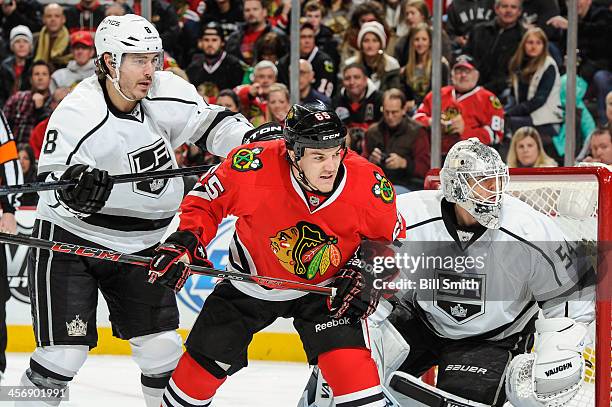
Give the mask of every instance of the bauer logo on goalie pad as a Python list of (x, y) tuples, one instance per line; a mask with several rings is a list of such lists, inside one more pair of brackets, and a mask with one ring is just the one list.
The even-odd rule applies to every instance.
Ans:
[(435, 307), (442, 311), (458, 324), (463, 324), (485, 313), (485, 290), (486, 274), (459, 273), (437, 271), (437, 280), (441, 282), (436, 289), (434, 293), (434, 300)]
[[(132, 173), (139, 173), (169, 169), (173, 166), (171, 156), (163, 140), (159, 140), (147, 146), (141, 148), (132, 152), (128, 153), (129, 160)], [(148, 180), (132, 183), (133, 192), (150, 197), (157, 198), (163, 194), (169, 182), (167, 179), (159, 179), (155, 180)]]

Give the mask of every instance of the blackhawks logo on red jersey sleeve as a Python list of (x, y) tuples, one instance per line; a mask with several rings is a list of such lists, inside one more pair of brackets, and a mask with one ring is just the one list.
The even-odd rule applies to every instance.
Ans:
[(280, 231), (270, 238), (271, 248), (283, 267), (289, 272), (307, 280), (311, 280), (318, 275), (324, 276), (330, 266), (339, 267), (342, 257), (337, 245), (337, 237), (329, 236), (317, 225), (301, 221), (295, 225)]
[(372, 186), (372, 191), (375, 196), (380, 198), (384, 203), (392, 203), (395, 197), (395, 193), (393, 187), (391, 183), (387, 178), (377, 172), (373, 172), (377, 182)]
[(259, 154), (263, 151), (263, 147), (257, 147), (255, 148), (242, 148), (237, 151), (231, 158), (231, 168), (241, 172), (258, 170), (263, 167), (263, 163), (259, 157)]

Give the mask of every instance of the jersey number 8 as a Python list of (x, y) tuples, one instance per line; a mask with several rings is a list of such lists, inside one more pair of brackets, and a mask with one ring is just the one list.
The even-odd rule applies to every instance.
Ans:
[(52, 129), (47, 132), (46, 138), (46, 142), (44, 146), (43, 151), (45, 154), (50, 154), (54, 152), (57, 146), (56, 142), (57, 140), (58, 135), (58, 131), (54, 129)]

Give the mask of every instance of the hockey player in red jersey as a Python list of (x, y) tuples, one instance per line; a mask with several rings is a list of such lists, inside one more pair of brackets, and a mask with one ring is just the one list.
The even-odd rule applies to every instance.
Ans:
[(164, 394), (162, 406), (209, 406), (218, 387), (231, 375), (247, 365), (247, 348), (254, 335), (280, 317), (292, 317), (310, 363), (319, 365), (334, 392), (336, 405), (385, 406), (376, 366), (371, 357), (365, 319), (377, 306), (379, 294), (372, 286), (373, 278), (361, 269), (357, 254), (362, 238), (389, 242), (404, 234), (404, 221), (397, 213), (393, 188), (381, 170), (345, 147), (346, 129), (335, 113), (321, 104), (294, 105), (285, 119), (284, 140), (251, 143), (234, 149), (223, 163), (203, 177), (181, 204), (180, 227), (159, 247), (150, 267), (150, 277), (158, 283), (179, 290), (190, 272), (188, 264), (209, 264), (204, 248), (215, 235), (218, 225), (225, 216), (231, 214), (237, 216), (236, 229), (230, 248), (229, 269), (255, 275), (262, 275), (337, 287), (337, 295), (331, 299), (298, 291), (271, 289), (257, 285), (225, 280), (218, 284), (207, 299), (186, 343), (186, 349)]

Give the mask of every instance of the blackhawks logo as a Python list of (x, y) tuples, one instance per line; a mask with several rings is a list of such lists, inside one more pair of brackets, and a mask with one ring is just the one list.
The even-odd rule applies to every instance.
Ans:
[(491, 95), (489, 98), (490, 101), (492, 105), (495, 109), (501, 109), (502, 107), (502, 105), (500, 101), (495, 95)]
[(317, 274), (322, 276), (326, 273), (330, 266), (339, 267), (342, 257), (337, 245), (337, 237), (329, 236), (318, 226), (307, 222), (300, 221), (296, 225), (280, 231), (275, 235), (270, 238), (272, 250), (277, 257), (282, 266), (289, 272), (307, 280), (315, 278)]
[(242, 172), (258, 170), (262, 168), (263, 164), (261, 160), (258, 156), (264, 149), (260, 147), (250, 149), (244, 148), (239, 149), (232, 157), (232, 162), (231, 167), (236, 170)]
[(377, 183), (373, 185), (372, 190), (373, 194), (381, 199), (385, 203), (389, 203), (393, 202), (395, 195), (393, 187), (389, 180), (385, 177), (374, 171), (374, 175), (377, 181)]

